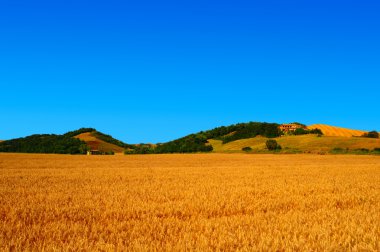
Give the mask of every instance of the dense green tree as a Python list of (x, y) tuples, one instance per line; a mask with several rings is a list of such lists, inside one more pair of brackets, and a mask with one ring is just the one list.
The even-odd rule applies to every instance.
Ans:
[(297, 128), (293, 133), (295, 135), (301, 135), (308, 134), (308, 131), (305, 129), (301, 128)]
[(293, 135), (299, 135), (312, 134), (323, 135), (323, 132), (319, 129), (318, 128), (312, 129), (301, 128), (297, 128), (296, 130), (292, 132), (293, 131), (291, 131), (286, 134)]
[(270, 139), (266, 141), (266, 146), (268, 150), (280, 150), (281, 148), (281, 147), (277, 142), (276, 140)]
[(372, 138), (379, 138), (379, 133), (376, 131), (371, 131), (367, 133), (365, 133), (362, 135), (363, 137)]
[(279, 129), (279, 124), (274, 123), (270, 123), (250, 122), (249, 123), (245, 123), (233, 125), (230, 129), (228, 133), (224, 134), (225, 135), (218, 136), (215, 138), (222, 140), (224, 144), (225, 143), (241, 139), (250, 138), (258, 136), (258, 135), (266, 137), (271, 138), (277, 137), (281, 135), (281, 131)]
[(244, 147), (243, 146), (242, 151), (248, 152), (252, 151), (252, 148), (250, 147)]
[(316, 128), (314, 129), (312, 129), (308, 130), (308, 134), (316, 134), (321, 136), (322, 134), (323, 136), (323, 133), (320, 129)]

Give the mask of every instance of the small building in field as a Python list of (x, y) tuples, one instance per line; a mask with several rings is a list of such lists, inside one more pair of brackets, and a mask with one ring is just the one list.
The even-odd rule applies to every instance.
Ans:
[(284, 132), (286, 133), (289, 132), (295, 131), (297, 129), (305, 129), (306, 127), (304, 125), (296, 123), (290, 123), (288, 124), (283, 124), (279, 126), (279, 129)]
[(87, 155), (102, 155), (102, 152), (99, 150), (89, 150), (88, 152), (87, 150)]

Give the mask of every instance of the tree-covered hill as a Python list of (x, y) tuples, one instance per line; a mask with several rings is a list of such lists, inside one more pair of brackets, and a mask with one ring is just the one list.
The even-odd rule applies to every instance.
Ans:
[(108, 153), (113, 152), (109, 150), (109, 146), (117, 146), (121, 153), (124, 148), (129, 148), (133, 146), (118, 140), (109, 135), (100, 132), (93, 128), (80, 128), (80, 129), (68, 132), (62, 135), (52, 134), (37, 134), (25, 137), (0, 142), (0, 152), (10, 152), (33, 153), (46, 153), (69, 154), (84, 154), (93, 147), (83, 139), (78, 138), (77, 136), (86, 133), (90, 134), (95, 139), (102, 143), (107, 143), (107, 151), (103, 151)]
[(208, 143), (208, 139), (216, 139), (221, 140), (226, 143), (240, 139), (255, 137), (259, 135), (267, 137), (276, 137), (282, 134), (278, 128), (279, 124), (275, 123), (257, 122), (249, 122), (247, 123), (241, 123), (228, 126), (222, 126), (207, 131), (203, 131), (180, 138), (166, 143), (158, 144), (155, 146), (145, 145), (135, 146), (127, 150), (126, 154), (141, 153), (143, 154), (148, 153), (178, 153), (201, 152), (209, 152), (213, 150), (212, 146)]
[(21, 138), (19, 138), (0, 142), (0, 152), (10, 152), (33, 153), (47, 153), (70, 154), (85, 154), (87, 150), (87, 146), (85, 142), (68, 136), (63, 135), (47, 134), (37, 134)]
[[(102, 153), (113, 153), (125, 151), (126, 154), (168, 153), (181, 153), (204, 152), (209, 152), (213, 150), (213, 146), (209, 142), (210, 139), (219, 140), (224, 144), (238, 140), (252, 138), (259, 136), (270, 138), (280, 137), (283, 133), (279, 128), (279, 124), (275, 123), (257, 122), (248, 122), (235, 124), (228, 126), (217, 127), (213, 129), (196, 133), (171, 141), (154, 145), (150, 144), (141, 144), (135, 145), (127, 144), (93, 128), (81, 128), (77, 130), (68, 132), (62, 135), (37, 135), (0, 142), (0, 152), (18, 152), (41, 153), (53, 153), (84, 154), (88, 150), (96, 150)], [(299, 134), (318, 133), (311, 130), (305, 130), (295, 133)]]

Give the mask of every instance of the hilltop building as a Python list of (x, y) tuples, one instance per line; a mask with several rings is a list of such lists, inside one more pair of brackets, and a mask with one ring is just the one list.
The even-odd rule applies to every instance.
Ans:
[(286, 133), (288, 132), (292, 132), (296, 130), (297, 129), (305, 129), (306, 127), (304, 125), (295, 123), (291, 123), (287, 124), (283, 124), (279, 126), (279, 129), (284, 132)]

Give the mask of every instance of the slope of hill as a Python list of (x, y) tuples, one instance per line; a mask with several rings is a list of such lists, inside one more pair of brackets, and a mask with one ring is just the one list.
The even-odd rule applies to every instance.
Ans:
[(37, 134), (29, 136), (5, 141), (0, 143), (0, 152), (10, 152), (33, 153), (48, 153), (71, 154), (82, 154), (86, 153), (87, 149), (86, 143), (78, 139), (77, 139), (63, 135), (47, 134)]
[(355, 130), (339, 127), (326, 125), (324, 124), (314, 124), (306, 127), (309, 129), (313, 129), (317, 128), (321, 130), (325, 136), (340, 136), (344, 137), (361, 136), (365, 133), (367, 132), (365, 131), (359, 130)]
[[(353, 151), (364, 148), (372, 151), (375, 148), (380, 148), (380, 139), (369, 138), (353, 137), (349, 138), (340, 136), (326, 136), (318, 137), (315, 135), (301, 135), (299, 136), (285, 136), (274, 138), (282, 147), (282, 152), (287, 153), (326, 153), (338, 148), (340, 149)], [(214, 152), (242, 152), (242, 147), (251, 147), (254, 152), (266, 152), (266, 142), (269, 138), (261, 137), (254, 137), (256, 138), (243, 139), (223, 144), (221, 140), (216, 140), (212, 139), (208, 142), (213, 146)]]
[(110, 136), (100, 132), (93, 128), (82, 128), (77, 130), (68, 132), (62, 135), (50, 134), (33, 135), (22, 138), (13, 139), (1, 142), (0, 143), (0, 152), (11, 152), (34, 153), (48, 153), (71, 154), (83, 154), (87, 153), (87, 150), (97, 150), (104, 153), (122, 153), (124, 149), (130, 146)]
[(91, 150), (98, 150), (102, 152), (107, 152), (122, 153), (124, 150), (124, 148), (115, 144), (107, 142), (96, 137), (96, 131), (92, 131), (94, 132), (86, 132), (75, 136), (73, 137), (81, 140), (84, 141)]
[(227, 126), (223, 126), (189, 135), (166, 143), (158, 144), (155, 146), (143, 146), (131, 147), (130, 155), (139, 153), (143, 154), (148, 153), (179, 153), (202, 152), (207, 152), (212, 151), (212, 147), (207, 143), (207, 139), (216, 139), (220, 140), (224, 143), (226, 143), (241, 139), (253, 137), (260, 135), (268, 137), (274, 137), (279, 136), (282, 132), (278, 129), (279, 124), (262, 122), (250, 122), (246, 123), (240, 123)]
[(145, 145), (132, 147), (127, 152), (131, 154), (162, 153), (210, 152), (208, 151), (221, 152), (241, 152), (242, 147), (250, 147), (255, 151), (266, 152), (265, 143), (268, 138), (276, 139), (284, 148), (283, 152), (287, 152), (291, 153), (296, 152), (313, 152), (317, 153), (322, 152), (327, 152), (337, 148), (346, 150), (367, 149), (373, 150), (375, 148), (380, 148), (380, 144), (378, 139), (361, 138), (357, 137), (353, 138), (352, 136), (361, 136), (365, 131), (347, 129), (320, 124), (315, 124), (308, 127), (309, 130), (314, 129), (320, 129), (324, 134), (323, 138), (309, 132), (302, 134), (287, 135), (280, 137), (283, 133), (279, 128), (280, 124), (272, 123), (249, 122), (247, 123), (240, 123), (228, 126), (223, 126), (189, 135), (172, 141), (154, 146)]

